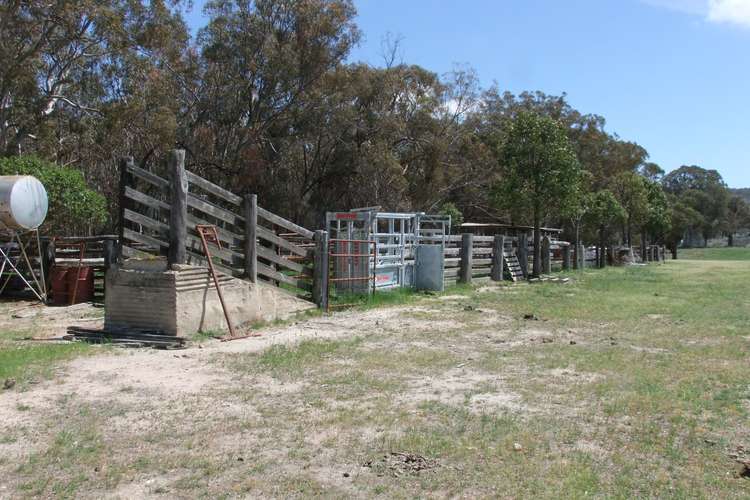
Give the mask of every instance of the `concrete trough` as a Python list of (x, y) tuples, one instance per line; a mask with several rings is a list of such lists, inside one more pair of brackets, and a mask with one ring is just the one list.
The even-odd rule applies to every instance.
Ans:
[[(106, 277), (105, 310), (105, 330), (153, 330), (181, 337), (189, 337), (199, 332), (212, 331), (227, 331), (227, 325), (213, 281), (205, 267), (182, 265), (168, 269), (164, 259), (128, 259), (120, 266), (112, 266), (108, 271)], [(255, 284), (220, 274), (220, 284), (233, 323), (240, 326), (255, 321), (268, 321), (287, 318), (296, 313), (316, 307), (313, 303), (304, 300), (276, 287), (260, 283)]]

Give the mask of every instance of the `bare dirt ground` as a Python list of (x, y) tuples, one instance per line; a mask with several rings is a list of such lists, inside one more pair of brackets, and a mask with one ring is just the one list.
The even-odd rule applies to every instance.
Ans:
[[(745, 496), (750, 490), (738, 461), (745, 457), (749, 434), (745, 424), (750, 406), (747, 383), (741, 382), (746, 359), (735, 354), (748, 349), (746, 334), (709, 332), (686, 310), (646, 306), (657, 302), (652, 293), (640, 303), (631, 303), (638, 294), (592, 308), (579, 309), (560, 320), (566, 309), (602, 294), (594, 284), (487, 287), (416, 299), (407, 305), (341, 313), (263, 329), (260, 337), (221, 343), (210, 339), (179, 351), (99, 349), (58, 366), (54, 376), (20, 390), (0, 391), (0, 499), (29, 496), (95, 498), (293, 497), (475, 497), (688, 496)], [(645, 272), (644, 286), (653, 287), (654, 272)], [(37, 316), (30, 325), (38, 329), (45, 319)], [(687, 328), (692, 320), (701, 328)]]

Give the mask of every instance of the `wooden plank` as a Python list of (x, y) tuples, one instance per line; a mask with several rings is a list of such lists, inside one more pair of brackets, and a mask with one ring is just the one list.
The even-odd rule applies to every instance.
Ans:
[(205, 225), (212, 225), (216, 226), (219, 235), (219, 239), (227, 246), (242, 246), (244, 242), (244, 238), (240, 235), (218, 226), (196, 216), (188, 214), (188, 221), (189, 227), (194, 229), (196, 225), (200, 224)]
[(170, 245), (168, 243), (160, 240), (151, 236), (150, 236), (136, 232), (125, 227), (124, 232), (124, 239), (134, 241), (146, 245), (155, 249), (159, 249), (161, 247), (167, 247)]
[(268, 248), (259, 245), (257, 248), (257, 253), (258, 257), (265, 259), (299, 273), (303, 273), (308, 272), (305, 266), (291, 261), (274, 253), (274, 251)]
[(451, 268), (449, 269), (445, 269), (444, 272), (444, 277), (455, 278), (457, 278), (459, 274), (460, 269), (458, 268)]
[(153, 254), (148, 253), (140, 250), (135, 249), (129, 246), (123, 244), (121, 248), (122, 248), (122, 255), (127, 258), (144, 258), (153, 257)]
[(143, 205), (156, 209), (160, 209), (168, 211), (170, 210), (170, 205), (162, 201), (156, 199), (148, 195), (142, 193), (130, 187), (126, 187), (124, 193), (125, 197), (129, 199), (137, 202)]
[[(243, 274), (243, 270), (228, 267), (221, 264), (213, 263), (215, 269), (228, 276), (236, 277), (237, 278), (241, 278)], [(192, 265), (196, 265), (206, 267), (208, 263), (205, 256), (199, 255), (189, 250), (186, 252), (187, 256), (188, 263)]]
[(188, 180), (190, 183), (194, 184), (205, 191), (210, 193), (226, 201), (238, 206), (242, 206), (242, 197), (237, 195), (191, 172), (186, 171)]
[(257, 226), (256, 231), (258, 238), (268, 241), (282, 247), (299, 256), (306, 257), (308, 253), (308, 250), (286, 240), (278, 236), (270, 230), (262, 226)]
[(487, 266), (491, 266), (492, 263), (492, 259), (473, 259), (472, 265), (474, 268)]
[(306, 291), (311, 291), (312, 287), (310, 283), (287, 276), (262, 263), (258, 262), (258, 274), (272, 280), (282, 282), (293, 287), (299, 288)]
[(169, 189), (169, 181), (160, 177), (159, 176), (139, 167), (132, 163), (127, 165), (127, 171), (132, 174), (136, 177), (141, 179), (149, 183), (158, 188), (165, 189)]
[[(237, 261), (242, 261), (244, 256), (227, 248), (218, 249), (214, 244), (209, 244), (209, 250), (212, 255), (232, 264), (233, 264)], [(199, 237), (194, 235), (192, 232), (186, 236), (186, 247), (201, 254), (203, 253), (202, 243)]]
[(258, 216), (272, 223), (301, 235), (308, 239), (313, 239), (315, 234), (311, 231), (295, 224), (294, 223), (272, 213), (259, 206), (258, 209)]
[(167, 224), (160, 222), (126, 208), (123, 212), (125, 219), (140, 225), (159, 232), (162, 235), (168, 235), (169, 227)]
[(216, 218), (235, 226), (243, 226), (244, 218), (232, 212), (219, 207), (192, 194), (188, 193), (187, 200), (188, 206), (203, 212)]

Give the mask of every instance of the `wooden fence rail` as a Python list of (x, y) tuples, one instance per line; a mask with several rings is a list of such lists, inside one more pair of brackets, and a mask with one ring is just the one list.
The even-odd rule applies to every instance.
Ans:
[(130, 157), (121, 161), (120, 212), (120, 241), (119, 254), (123, 257), (134, 257), (148, 255), (167, 255), (169, 264), (206, 264), (196, 226), (200, 224), (217, 226), (222, 249), (212, 248), (212, 255), (215, 267), (225, 274), (255, 282), (259, 280), (278, 286), (303, 297), (311, 298), (313, 269), (313, 232), (271, 212), (257, 205), (257, 195), (239, 196), (184, 168), (184, 151), (172, 151), (169, 160), (169, 180), (135, 165)]

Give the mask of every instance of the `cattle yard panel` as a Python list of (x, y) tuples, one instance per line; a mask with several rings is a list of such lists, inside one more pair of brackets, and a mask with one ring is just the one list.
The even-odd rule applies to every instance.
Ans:
[(375, 276), (375, 288), (380, 289), (414, 286), (416, 246), (421, 243), (445, 245), (446, 238), (450, 230), (450, 217), (428, 215), (421, 213), (380, 212), (376, 208), (352, 209), (347, 212), (328, 212), (326, 216), (326, 227), (331, 237), (339, 239), (363, 239), (375, 243), (376, 249)]
[(326, 291), (326, 310), (354, 305), (356, 303), (331, 303), (331, 287), (335, 288), (336, 295), (360, 295), (375, 291), (376, 281), (377, 243), (368, 240), (336, 239), (330, 239), (328, 249), (328, 259), (330, 267), (333, 271), (333, 276), (328, 276)]
[(185, 250), (183, 263), (206, 265), (207, 261), (201, 250), (201, 240), (195, 228), (198, 224), (215, 226), (222, 246), (212, 252), (214, 267), (225, 274), (255, 282), (259, 280), (285, 289), (309, 300), (312, 288), (312, 245), (313, 232), (258, 206), (255, 195), (238, 196), (178, 165), (185, 178), (185, 190), (181, 193), (185, 203), (185, 220), (180, 222), (186, 233), (179, 239), (170, 217), (176, 197), (171, 191), (173, 184), (165, 178), (135, 165), (130, 158), (121, 162), (120, 256), (125, 257), (142, 257), (150, 254), (165, 255), (171, 247), (182, 246)]

